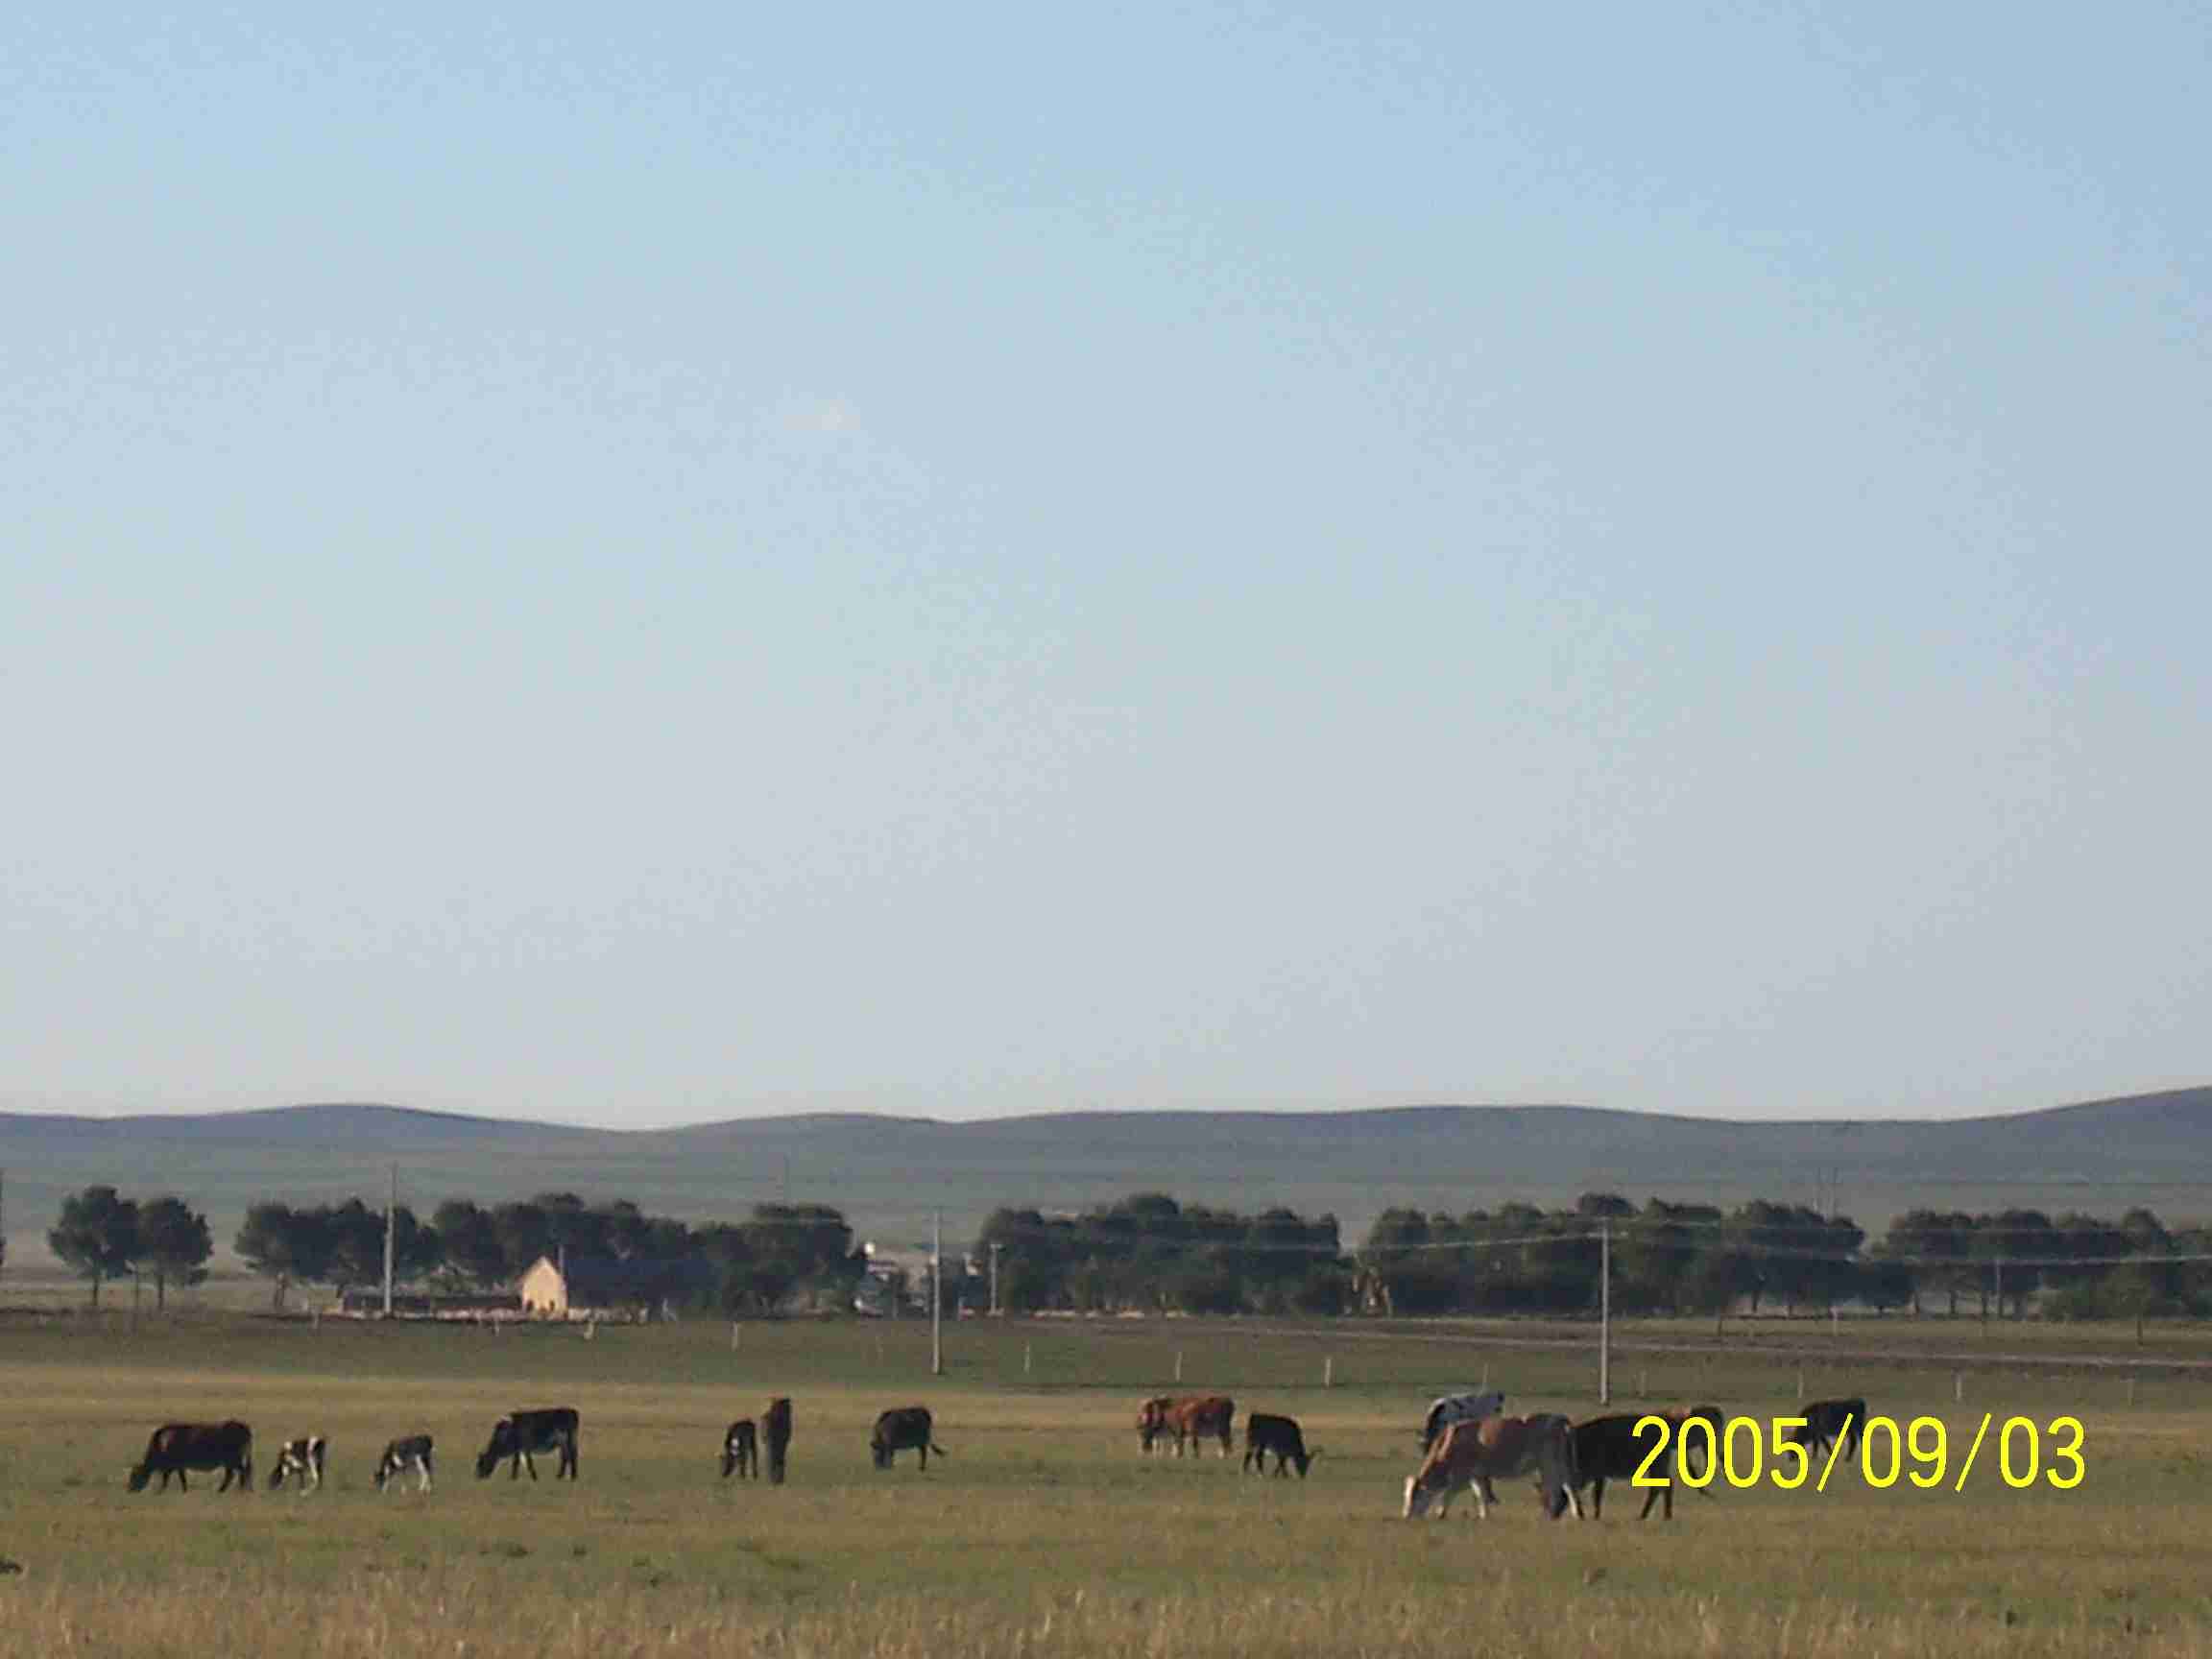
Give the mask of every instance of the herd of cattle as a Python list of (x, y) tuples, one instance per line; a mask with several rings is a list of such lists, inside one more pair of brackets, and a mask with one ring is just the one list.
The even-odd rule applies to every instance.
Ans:
[[(1710, 1405), (1676, 1412), (1603, 1415), (1576, 1423), (1556, 1412), (1506, 1417), (1502, 1390), (1442, 1396), (1431, 1404), (1419, 1431), (1423, 1461), (1404, 1482), (1402, 1513), (1410, 1520), (1434, 1509), (1441, 1520), (1458, 1491), (1471, 1491), (1482, 1518), (1498, 1501), (1495, 1480), (1532, 1476), (1544, 1514), (1554, 1519), (1566, 1512), (1599, 1517), (1606, 1483), (1647, 1472), (1667, 1477), (1667, 1483), (1649, 1489), (1640, 1519), (1658, 1503), (1671, 1519), (1674, 1485), (1688, 1474), (1700, 1490), (1712, 1473), (1706, 1465), (1725, 1431), (1725, 1414)], [(141, 1492), (157, 1474), (164, 1491), (173, 1476), (185, 1491), (190, 1471), (222, 1472), (219, 1491), (252, 1483), (252, 1433), (246, 1424), (232, 1420), (217, 1424), (172, 1423), (153, 1431), (143, 1459), (130, 1470), (129, 1490)], [(507, 1460), (512, 1480), (525, 1468), (536, 1480), (535, 1455), (557, 1455), (556, 1478), (577, 1479), (581, 1416), (574, 1407), (517, 1410), (499, 1418), (474, 1466), (480, 1479)], [(1217, 1440), (1224, 1459), (1234, 1452), (1235, 1402), (1225, 1395), (1147, 1398), (1137, 1414), (1140, 1453), (1199, 1454), (1208, 1439)], [(769, 1483), (783, 1483), (792, 1437), (792, 1401), (778, 1395), (759, 1417), (734, 1420), (722, 1434), (720, 1474), (757, 1478), (763, 1446)], [(1253, 1410), (1246, 1415), (1243, 1470), (1264, 1474), (1271, 1454), (1278, 1478), (1294, 1466), (1303, 1479), (1321, 1449), (1308, 1447), (1296, 1419)], [(873, 1466), (889, 1470), (900, 1451), (914, 1450), (924, 1471), (932, 1451), (942, 1457), (929, 1409), (915, 1406), (885, 1410), (876, 1419), (869, 1442)], [(1853, 1435), (1867, 1419), (1863, 1399), (1813, 1402), (1791, 1435), (1813, 1457)], [(434, 1438), (424, 1431), (390, 1440), (375, 1464), (374, 1485), (388, 1491), (411, 1472), (421, 1491), (432, 1488)], [(270, 1490), (294, 1480), (302, 1494), (322, 1486), (328, 1441), (315, 1433), (284, 1442), (270, 1472)], [(1670, 1432), (1658, 1448), (1636, 1426), (1653, 1414), (1666, 1418)], [(1697, 1420), (1713, 1431), (1703, 1448), (1694, 1448), (1683, 1431)]]

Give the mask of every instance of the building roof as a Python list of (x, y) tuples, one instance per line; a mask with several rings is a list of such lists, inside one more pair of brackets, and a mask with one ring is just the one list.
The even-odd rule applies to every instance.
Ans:
[(612, 1306), (655, 1302), (703, 1283), (711, 1268), (699, 1258), (621, 1258), (570, 1256), (565, 1263), (541, 1257), (538, 1265), (551, 1265), (561, 1274), (570, 1306)]

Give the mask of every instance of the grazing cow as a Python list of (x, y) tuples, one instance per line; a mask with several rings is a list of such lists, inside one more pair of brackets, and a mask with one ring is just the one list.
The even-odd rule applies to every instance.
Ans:
[(378, 1491), (388, 1491), (407, 1469), (412, 1468), (418, 1475), (418, 1491), (431, 1490), (433, 1482), (433, 1438), (427, 1431), (394, 1440), (387, 1444), (376, 1465), (374, 1479)]
[(1840, 1439), (1842, 1455), (1849, 1458), (1863, 1434), (1867, 1416), (1864, 1399), (1817, 1400), (1804, 1408), (1805, 1424), (1789, 1431), (1791, 1440), (1806, 1448), (1810, 1457), (1820, 1457)]
[(298, 1475), (301, 1495), (320, 1487), (325, 1473), (327, 1446), (326, 1439), (319, 1434), (291, 1439), (283, 1444), (270, 1475), (268, 1484), (270, 1491), (281, 1487), (288, 1477)]
[(1662, 1504), (1663, 1519), (1671, 1520), (1674, 1486), (1690, 1467), (1683, 1430), (1693, 1418), (1706, 1422), (1714, 1430), (1716, 1447), (1725, 1426), (1725, 1416), (1718, 1407), (1700, 1406), (1679, 1413), (1621, 1414), (1599, 1417), (1575, 1426), (1570, 1436), (1572, 1484), (1564, 1499), (1553, 1499), (1551, 1511), (1556, 1517), (1584, 1487), (1591, 1488), (1590, 1519), (1600, 1519), (1603, 1492), (1607, 1479), (1631, 1479), (1652, 1455), (1657, 1431), (1649, 1429), (1639, 1438), (1634, 1426), (1647, 1415), (1664, 1416), (1669, 1424), (1665, 1452), (1652, 1461), (1647, 1478), (1662, 1478), (1666, 1484), (1648, 1489), (1639, 1519), (1647, 1518), (1655, 1503)]
[(785, 1479), (787, 1452), (792, 1438), (792, 1407), (788, 1397), (775, 1397), (769, 1402), (761, 1420), (761, 1437), (765, 1443), (767, 1458), (767, 1476), (771, 1484), (781, 1485)]
[(1174, 1436), (1177, 1456), (1182, 1456), (1187, 1444), (1192, 1455), (1199, 1455), (1201, 1443), (1207, 1438), (1218, 1438), (1222, 1458), (1231, 1455), (1233, 1450), (1235, 1406), (1229, 1396), (1210, 1395), (1176, 1399), (1168, 1407), (1166, 1429)]
[(580, 1414), (570, 1407), (513, 1411), (495, 1423), (488, 1445), (475, 1463), (478, 1479), (488, 1478), (501, 1458), (509, 1458), (511, 1480), (527, 1465), (533, 1480), (537, 1480), (533, 1454), (557, 1451), (560, 1457), (555, 1478), (578, 1478)]
[(1153, 1452), (1156, 1442), (1169, 1432), (1168, 1418), (1176, 1401), (1170, 1396), (1156, 1396), (1145, 1401), (1141, 1407), (1137, 1420), (1141, 1454), (1148, 1455)]
[(1502, 1413), (1505, 1396), (1502, 1390), (1488, 1390), (1439, 1397), (1433, 1401), (1428, 1410), (1419, 1435), (1424, 1453), (1430, 1452), (1445, 1428), (1461, 1421), (1479, 1421)]
[(1319, 1455), (1319, 1449), (1309, 1451), (1304, 1444), (1300, 1425), (1290, 1417), (1254, 1411), (1246, 1415), (1244, 1470), (1264, 1473), (1266, 1455), (1272, 1453), (1277, 1458), (1275, 1473), (1279, 1478), (1286, 1476), (1288, 1464), (1295, 1463), (1301, 1479), (1307, 1476), (1311, 1460)]
[(1540, 1502), (1548, 1514), (1556, 1514), (1555, 1502), (1562, 1492), (1573, 1502), (1570, 1420), (1557, 1414), (1542, 1413), (1525, 1417), (1491, 1416), (1448, 1426), (1416, 1473), (1405, 1479), (1403, 1515), (1409, 1520), (1424, 1514), (1432, 1500), (1438, 1500), (1437, 1520), (1445, 1518), (1454, 1493), (1464, 1488), (1474, 1491), (1479, 1518), (1484, 1520), (1496, 1496), (1492, 1480), (1530, 1472), (1536, 1476)]
[(144, 1458), (129, 1472), (129, 1491), (142, 1491), (156, 1472), (161, 1476), (160, 1490), (165, 1491), (173, 1474), (183, 1490), (189, 1491), (187, 1470), (224, 1471), (219, 1491), (230, 1489), (234, 1479), (240, 1491), (246, 1490), (252, 1482), (252, 1431), (248, 1426), (234, 1419), (218, 1424), (169, 1423), (151, 1433)]
[(885, 1410), (877, 1419), (871, 1438), (873, 1465), (879, 1470), (892, 1468), (896, 1452), (910, 1449), (919, 1451), (921, 1470), (926, 1471), (929, 1454), (933, 1451), (940, 1456), (946, 1455), (944, 1449), (934, 1444), (932, 1416), (926, 1407), (915, 1406)]
[(727, 1479), (734, 1469), (745, 1479), (756, 1479), (758, 1472), (758, 1452), (756, 1423), (753, 1419), (745, 1418), (732, 1422), (725, 1432), (720, 1467), (721, 1477)]

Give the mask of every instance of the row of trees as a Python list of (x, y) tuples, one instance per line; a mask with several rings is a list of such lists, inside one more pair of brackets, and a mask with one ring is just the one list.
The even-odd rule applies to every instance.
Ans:
[[(847, 1303), (865, 1267), (843, 1214), (829, 1206), (759, 1204), (746, 1221), (694, 1227), (674, 1218), (648, 1215), (627, 1199), (595, 1205), (563, 1191), (488, 1207), (469, 1199), (447, 1199), (425, 1223), (403, 1204), (391, 1212), (391, 1241), (395, 1283), (447, 1293), (504, 1294), (540, 1257), (651, 1265), (667, 1271), (627, 1278), (692, 1307), (768, 1314), (798, 1301)], [(199, 1284), (213, 1246), (206, 1219), (173, 1195), (139, 1201), (95, 1185), (68, 1197), (47, 1240), (58, 1258), (90, 1283), (94, 1307), (108, 1280), (151, 1274), (161, 1305), (169, 1284)], [(268, 1278), (278, 1310), (294, 1286), (317, 1284), (336, 1293), (383, 1281), (387, 1238), (385, 1213), (356, 1197), (336, 1205), (298, 1206), (272, 1200), (252, 1205), (232, 1247), (251, 1271)]]
[(993, 1212), (978, 1240), (977, 1256), (1000, 1253), (1002, 1304), (1011, 1310), (1366, 1312), (1412, 1315), (1589, 1311), (1599, 1305), (1604, 1232), (1610, 1235), (1613, 1307), (1632, 1314), (1821, 1310), (1846, 1303), (1919, 1311), (1926, 1297), (1942, 1296), (1955, 1315), (1963, 1296), (2019, 1316), (2032, 1298), (2047, 1314), (2082, 1317), (2212, 1312), (2212, 1264), (2169, 1261), (2175, 1255), (2212, 1254), (2212, 1231), (2169, 1232), (2149, 1210), (2132, 1210), (2116, 1222), (2081, 1214), (1908, 1212), (1874, 1243), (1851, 1218), (1761, 1198), (1732, 1209), (1652, 1198), (1639, 1208), (1618, 1194), (1589, 1193), (1562, 1211), (1517, 1203), (1455, 1215), (1396, 1207), (1380, 1215), (1356, 1252), (1342, 1248), (1334, 1215), (1308, 1219), (1281, 1208), (1248, 1215), (1178, 1202), (1154, 1191), (1064, 1217), (1011, 1207)]
[(1000, 1305), (1014, 1312), (1057, 1309), (1090, 1311), (1149, 1310), (1222, 1313), (1238, 1311), (1336, 1313), (1349, 1307), (1353, 1279), (1333, 1214), (1308, 1219), (1278, 1206), (1253, 1215), (1179, 1202), (1166, 1193), (1146, 1192), (1094, 1208), (1076, 1216), (1046, 1216), (1034, 1208), (996, 1210), (987, 1219), (974, 1253), (979, 1260), (1000, 1252)]
[(92, 1185), (64, 1200), (56, 1227), (47, 1233), (49, 1246), (60, 1261), (90, 1282), (92, 1303), (97, 1308), (103, 1282), (150, 1273), (155, 1280), (157, 1307), (164, 1306), (168, 1285), (195, 1286), (204, 1280), (213, 1245), (205, 1217), (172, 1194), (142, 1201), (121, 1195), (113, 1186)]
[[(1852, 1301), (1887, 1310), (1942, 1297), (1953, 1315), (1970, 1298), (1982, 1312), (2085, 1317), (2212, 1314), (2212, 1263), (2175, 1259), (2212, 1253), (2212, 1229), (2171, 1231), (2144, 1208), (2113, 1221), (2081, 1213), (1909, 1211), (1873, 1243), (1853, 1221), (1797, 1205), (1757, 1200), (1732, 1209), (1590, 1192), (1561, 1211), (1516, 1203), (1459, 1214), (1386, 1209), (1357, 1250), (1345, 1249), (1334, 1215), (1309, 1218), (1278, 1206), (1249, 1215), (1145, 1191), (1069, 1216), (1003, 1207), (987, 1218), (974, 1256), (998, 1267), (999, 1303), (1010, 1310), (1420, 1314), (1589, 1311), (1599, 1304), (1602, 1248), (1611, 1249), (1613, 1306), (1623, 1312), (1722, 1313), (1736, 1308), (1824, 1309)], [(765, 1314), (798, 1305), (848, 1307), (867, 1266), (842, 1213), (825, 1205), (756, 1205), (748, 1220), (699, 1225), (560, 1191), (491, 1206), (450, 1198), (424, 1223), (403, 1205), (392, 1213), (393, 1272), (397, 1283), (447, 1293), (504, 1294), (540, 1257), (659, 1265), (665, 1295), (691, 1308)], [(90, 1281), (94, 1306), (107, 1280), (151, 1275), (160, 1306), (170, 1285), (201, 1283), (213, 1248), (206, 1218), (173, 1194), (139, 1200), (95, 1185), (68, 1197), (47, 1240), (59, 1259)], [(232, 1247), (252, 1271), (270, 1278), (277, 1308), (294, 1286), (316, 1284), (339, 1292), (382, 1281), (386, 1244), (385, 1214), (357, 1199), (303, 1208), (274, 1201), (252, 1205)], [(961, 1306), (984, 1305), (989, 1280), (948, 1272), (948, 1298)]]

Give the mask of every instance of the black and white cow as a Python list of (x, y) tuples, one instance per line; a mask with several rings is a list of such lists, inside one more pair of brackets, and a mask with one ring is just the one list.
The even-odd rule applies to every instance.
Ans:
[(758, 1473), (758, 1449), (757, 1426), (752, 1418), (732, 1421), (725, 1432), (720, 1468), (722, 1478), (728, 1479), (734, 1469), (744, 1479), (756, 1479)]
[(919, 1452), (921, 1468), (926, 1471), (929, 1454), (933, 1451), (940, 1456), (946, 1455), (944, 1449), (934, 1444), (932, 1416), (926, 1407), (916, 1406), (886, 1410), (877, 1418), (871, 1440), (873, 1465), (878, 1469), (891, 1469), (896, 1452), (911, 1449)]
[(1456, 1423), (1466, 1421), (1478, 1422), (1503, 1412), (1505, 1397), (1502, 1390), (1487, 1390), (1439, 1397), (1431, 1402), (1419, 1433), (1424, 1453), (1431, 1451), (1445, 1429)]
[(577, 1479), (580, 1416), (575, 1408), (563, 1407), (514, 1411), (496, 1422), (487, 1446), (476, 1461), (477, 1478), (488, 1478), (502, 1458), (510, 1459), (510, 1479), (517, 1479), (526, 1465), (534, 1480), (538, 1479), (532, 1455), (552, 1452), (560, 1454), (556, 1478)]
[(289, 1476), (298, 1476), (300, 1494), (319, 1489), (324, 1478), (328, 1443), (323, 1435), (308, 1435), (285, 1441), (271, 1471), (267, 1487), (273, 1491), (282, 1486)]
[(1276, 1476), (1286, 1477), (1288, 1465), (1295, 1464), (1301, 1479), (1307, 1476), (1311, 1460), (1320, 1454), (1318, 1449), (1309, 1451), (1303, 1441), (1301, 1427), (1294, 1418), (1251, 1410), (1246, 1416), (1244, 1470), (1264, 1474), (1266, 1457), (1270, 1453), (1276, 1456)]
[(388, 1491), (410, 1467), (418, 1474), (418, 1491), (431, 1490), (433, 1482), (433, 1437), (425, 1432), (393, 1440), (387, 1444), (376, 1465), (374, 1479), (378, 1491)]
[(234, 1481), (243, 1492), (252, 1482), (252, 1432), (250, 1427), (234, 1419), (219, 1424), (171, 1423), (153, 1431), (143, 1459), (130, 1470), (129, 1490), (134, 1493), (144, 1489), (155, 1473), (161, 1475), (160, 1489), (165, 1491), (173, 1474), (184, 1491), (189, 1491), (187, 1470), (224, 1471), (218, 1491), (229, 1489)]

